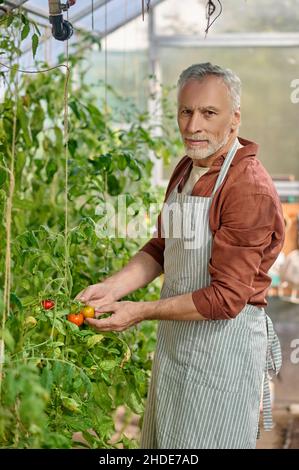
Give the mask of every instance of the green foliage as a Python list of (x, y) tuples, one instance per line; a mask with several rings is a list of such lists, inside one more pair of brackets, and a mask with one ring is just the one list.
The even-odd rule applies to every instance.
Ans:
[[(153, 163), (149, 156), (149, 150), (161, 159), (173, 144), (163, 137), (153, 137), (149, 116), (118, 96), (118, 110), (104, 108), (103, 103), (97, 103), (91, 89), (71, 76), (69, 84), (69, 138), (67, 155), (68, 171), (68, 231), (65, 235), (65, 145), (63, 129), (63, 94), (65, 75), (60, 68), (45, 74), (19, 76), (17, 104), (13, 88), (7, 83), (4, 99), (0, 104), (0, 189), (1, 233), (5, 234), (5, 213), (12, 153), (13, 117), (16, 108), (15, 185), (12, 218), (12, 281), (11, 310), (1, 337), (5, 344), (5, 359), (2, 380), (0, 422), (0, 447), (11, 448), (54, 447), (73, 447), (72, 432), (81, 431), (90, 447), (112, 447), (111, 439), (115, 431), (113, 416), (118, 406), (125, 404), (127, 411), (142, 414), (148, 383), (155, 340), (155, 325), (152, 321), (120, 334), (109, 333), (97, 334), (86, 326), (80, 328), (66, 320), (67, 314), (73, 310), (73, 298), (82, 289), (103, 279), (124, 266), (145, 240), (118, 234), (114, 237), (108, 236), (103, 228), (103, 209), (107, 202), (117, 210), (120, 194), (131, 210), (127, 222), (132, 223), (150, 210), (151, 203), (161, 203), (161, 191), (153, 188), (150, 181)], [(4, 28), (13, 28), (13, 37), (18, 31), (24, 41), (33, 27), (23, 15), (16, 17), (8, 14), (3, 21)], [(126, 298), (136, 301), (157, 299), (159, 280), (146, 288), (140, 289)], [(19, 49), (4, 35), (0, 47), (12, 58), (19, 54)], [(0, 280), (4, 283), (6, 239), (0, 235)], [(41, 302), (45, 298), (55, 299), (55, 308), (47, 310), (42, 309)], [(118, 442), (129, 448), (137, 446), (122, 435)], [(80, 68), (80, 55), (72, 55), (69, 63)], [(123, 118), (122, 125), (114, 119), (121, 108)], [(37, 47), (37, 33), (32, 38), (34, 55)], [(9, 83), (13, 83), (15, 68), (10, 73)], [(151, 229), (155, 220), (143, 223)], [(0, 290), (0, 307), (4, 294)], [(40, 69), (48, 64), (39, 64)]]

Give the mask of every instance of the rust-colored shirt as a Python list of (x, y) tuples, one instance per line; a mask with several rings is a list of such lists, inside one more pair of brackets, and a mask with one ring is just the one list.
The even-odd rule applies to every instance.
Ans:
[[(268, 272), (282, 248), (284, 239), (284, 220), (280, 201), (271, 177), (256, 156), (259, 145), (239, 137), (239, 141), (243, 146), (237, 152), (222, 184), (215, 194), (210, 208), (209, 223), (213, 238), (211, 257), (209, 261), (210, 285), (192, 292), (192, 297), (198, 312), (208, 319), (217, 320), (235, 318), (247, 303), (260, 307), (267, 306), (266, 296), (271, 280)], [(208, 171), (196, 183), (192, 192), (192, 196), (210, 197), (226, 154), (218, 157)], [(191, 157), (184, 156), (177, 165), (170, 179), (166, 193), (165, 200), (182, 177), (178, 190), (182, 189), (187, 180), (193, 165)], [(161, 236), (161, 213), (158, 218), (156, 235), (139, 250), (148, 252), (163, 268), (165, 240)]]

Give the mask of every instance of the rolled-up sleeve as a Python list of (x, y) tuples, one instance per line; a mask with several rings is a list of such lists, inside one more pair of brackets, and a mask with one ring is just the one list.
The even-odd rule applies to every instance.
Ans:
[[(219, 228), (213, 235), (213, 239), (211, 257), (209, 261), (209, 272), (211, 280), (210, 285), (195, 291), (192, 294), (193, 301), (200, 314), (210, 320), (230, 319), (236, 317), (244, 307), (254, 292), (253, 283), (255, 277), (259, 271), (262, 258), (266, 250), (270, 250), (275, 242), (275, 227), (282, 224), (281, 214), (275, 200), (268, 194), (241, 193), (235, 194), (233, 190), (222, 208)], [(277, 237), (277, 243), (281, 243), (281, 237)]]
[(158, 217), (155, 231), (153, 237), (138, 251), (143, 251), (151, 255), (161, 266), (163, 270), (164, 264), (164, 255), (165, 243), (165, 239), (161, 237), (161, 212)]

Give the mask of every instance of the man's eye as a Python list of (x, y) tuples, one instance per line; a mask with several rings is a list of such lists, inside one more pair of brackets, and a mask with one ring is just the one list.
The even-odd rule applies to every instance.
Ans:
[(185, 109), (186, 110), (182, 110), (181, 113), (181, 114), (186, 115), (190, 115), (191, 114), (191, 110)]
[(217, 114), (213, 111), (211, 111), (207, 110), (206, 113), (206, 115), (211, 116), (215, 115)]

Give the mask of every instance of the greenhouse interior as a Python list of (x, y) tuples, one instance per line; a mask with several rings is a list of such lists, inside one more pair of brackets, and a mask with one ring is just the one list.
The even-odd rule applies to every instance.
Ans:
[(299, 130), (299, 0), (68, 0), (0, 0), (0, 197), (1, 219), (0, 244), (0, 449), (299, 449)]

